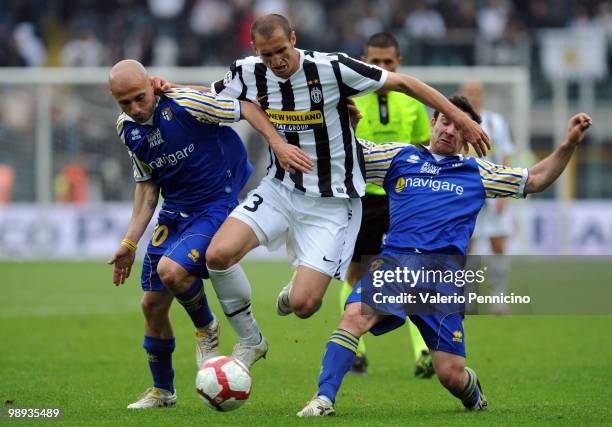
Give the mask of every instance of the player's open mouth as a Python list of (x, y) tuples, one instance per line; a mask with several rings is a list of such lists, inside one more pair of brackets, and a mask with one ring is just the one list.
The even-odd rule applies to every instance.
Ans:
[(276, 72), (280, 72), (279, 73), (284, 71), (288, 68), (287, 67), (286, 65), (283, 65), (275, 67), (272, 69)]

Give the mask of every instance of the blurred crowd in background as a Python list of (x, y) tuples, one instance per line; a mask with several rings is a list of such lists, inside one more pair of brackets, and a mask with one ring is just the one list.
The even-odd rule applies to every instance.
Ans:
[[(612, 67), (612, 0), (233, 0), (2, 0), (0, 18), (0, 67), (79, 66), (108, 67), (120, 59), (135, 58), (147, 66), (177, 66), (228, 65), (235, 59), (253, 53), (250, 44), (250, 26), (256, 16), (274, 12), (288, 15), (298, 34), (298, 47), (323, 51), (341, 51), (360, 58), (366, 38), (379, 31), (390, 31), (399, 39), (405, 66), (518, 65), (529, 70), (533, 113), (536, 108), (544, 109), (544, 115), (532, 114), (542, 132), (531, 135), (530, 144), (536, 155), (549, 152), (553, 145), (552, 128), (547, 110), (551, 110), (552, 86), (540, 62), (541, 30), (549, 28), (577, 28), (598, 29), (605, 34), (604, 47), (608, 70)], [(104, 85), (67, 87), (53, 86), (52, 121), (52, 200), (71, 203), (128, 200), (132, 198), (131, 169), (124, 147), (118, 142), (113, 126), (118, 110)], [(37, 88), (0, 83), (0, 203), (40, 200), (36, 175), (32, 169), (37, 153)], [(612, 197), (612, 187), (604, 185), (612, 176), (612, 137), (603, 133), (590, 139), (577, 158), (577, 177), (575, 194), (579, 197), (593, 198)], [(612, 102), (612, 81), (608, 78), (593, 79), (592, 97), (598, 106)], [(259, 137), (246, 133), (251, 159), (265, 158), (267, 150)], [(506, 86), (497, 98), (510, 99), (512, 87)], [(569, 86), (569, 97), (578, 99), (578, 84)], [(437, 85), (444, 92), (454, 91), (457, 87)]]
[[(416, 47), (407, 58), (407, 64), (432, 65), (451, 64), (464, 65), (510, 63), (524, 62), (521, 53), (513, 52), (512, 46), (532, 38), (534, 31), (544, 28), (579, 27), (601, 27), (612, 38), (612, 1), (606, 0), (343, 0), (121, 0), (108, 1), (88, 0), (3, 0), (0, 18), (0, 66), (106, 66), (126, 57), (137, 59), (147, 65), (226, 65), (236, 58), (251, 52), (249, 28), (255, 17), (266, 13), (277, 12), (289, 16), (298, 34), (299, 47), (326, 51), (342, 51), (352, 55), (360, 55), (364, 41), (373, 33), (384, 30), (393, 32), (401, 41), (402, 45)], [(473, 46), (483, 40), (504, 45), (488, 58), (473, 52)], [(438, 47), (451, 46), (452, 50), (433, 53), (421, 48), (432, 44)]]

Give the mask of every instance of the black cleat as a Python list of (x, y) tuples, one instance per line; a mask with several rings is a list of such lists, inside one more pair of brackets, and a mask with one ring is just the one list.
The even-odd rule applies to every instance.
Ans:
[(367, 372), (368, 362), (366, 357), (365, 354), (356, 357), (351, 367), (350, 372), (351, 373), (358, 375), (363, 375), (367, 374)]
[(422, 350), (421, 356), (419, 358), (416, 363), (414, 375), (417, 377), (427, 379), (432, 377), (436, 373), (433, 367), (433, 363), (432, 358), (428, 350)]

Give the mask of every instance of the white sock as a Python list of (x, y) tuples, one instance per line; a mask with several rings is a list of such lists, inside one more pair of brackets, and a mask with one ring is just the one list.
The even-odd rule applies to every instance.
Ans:
[(215, 270), (208, 267), (209, 276), (223, 310), (228, 320), (239, 337), (241, 343), (247, 345), (256, 345), (260, 343), (260, 331), (251, 310), (251, 288), (247, 277), (240, 264), (236, 264), (226, 270)]
[(507, 291), (507, 280), (510, 268), (510, 257), (506, 255), (495, 255), (488, 258), (491, 289), (491, 295), (498, 295)]

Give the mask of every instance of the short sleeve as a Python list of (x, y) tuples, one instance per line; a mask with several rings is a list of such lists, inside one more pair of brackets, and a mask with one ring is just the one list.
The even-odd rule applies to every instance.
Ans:
[(240, 101), (224, 96), (208, 93), (186, 88), (177, 88), (164, 92), (164, 95), (173, 101), (185, 110), (197, 120), (204, 123), (214, 123), (235, 122), (240, 120), (241, 116)]
[(348, 95), (353, 96), (360, 96), (380, 89), (386, 81), (388, 75), (387, 71), (379, 67), (356, 60), (345, 55), (346, 54), (337, 53), (340, 76), (343, 84), (348, 88)]
[(358, 138), (358, 142), (362, 148), (364, 156), (366, 173), (366, 182), (382, 187), (387, 173), (395, 156), (403, 149), (408, 146), (404, 143), (395, 142), (389, 143), (378, 144)]
[(133, 177), (136, 182), (142, 182), (150, 180), (152, 178), (151, 173), (151, 169), (148, 165), (137, 158), (135, 154), (128, 150), (129, 155), (131, 160), (133, 171)]
[[(116, 128), (118, 135), (123, 143), (127, 148), (126, 137), (135, 140), (142, 138), (139, 128), (133, 125), (133, 121), (123, 112), (118, 118), (116, 124)], [(136, 156), (128, 147), (128, 153), (132, 164), (133, 172), (133, 176), (136, 182), (142, 182), (151, 179), (151, 168), (139, 159)]]
[(210, 86), (214, 94), (221, 95), (235, 99), (244, 99), (240, 97), (245, 92), (245, 86), (241, 76), (241, 65), (237, 65), (236, 60), (230, 67), (230, 68), (223, 78), (215, 82)]
[(488, 161), (476, 158), (482, 183), (484, 187), (487, 198), (508, 197), (520, 198), (525, 197), (525, 188), (528, 178), (528, 169), (524, 168), (517, 168), (495, 164)]

